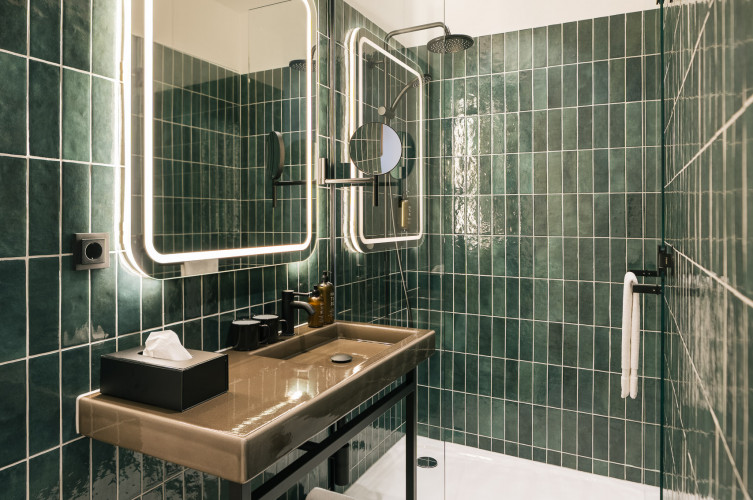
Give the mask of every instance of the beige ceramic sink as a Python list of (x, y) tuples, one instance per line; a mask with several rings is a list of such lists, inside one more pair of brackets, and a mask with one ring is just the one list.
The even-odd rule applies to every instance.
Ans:
[[(342, 322), (317, 329), (300, 328), (295, 336), (273, 345), (251, 352), (229, 351), (229, 392), (183, 412), (176, 412), (95, 393), (79, 399), (79, 431), (86, 436), (137, 451), (240, 483), (245, 483), (280, 458), (297, 447), (428, 358), (434, 352), (435, 336), (434, 331)], [(343, 364), (332, 362), (331, 356), (345, 353), (353, 360)]]

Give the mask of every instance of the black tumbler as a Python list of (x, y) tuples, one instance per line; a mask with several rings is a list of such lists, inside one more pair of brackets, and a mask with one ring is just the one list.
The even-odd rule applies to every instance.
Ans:
[(240, 351), (249, 351), (257, 349), (261, 345), (266, 343), (269, 339), (271, 331), (268, 326), (258, 321), (251, 319), (240, 319), (232, 321), (232, 324), (237, 334), (237, 340), (233, 349)]
[(259, 314), (261, 315), (256, 315), (251, 319), (258, 321), (269, 328), (269, 334), (267, 343), (271, 344), (278, 340), (280, 335), (280, 326), (284, 328), (286, 321), (273, 314)]

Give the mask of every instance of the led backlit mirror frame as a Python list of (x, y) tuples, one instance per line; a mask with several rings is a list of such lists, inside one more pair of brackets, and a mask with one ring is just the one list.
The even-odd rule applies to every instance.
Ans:
[[(345, 233), (349, 235), (350, 246), (357, 252), (376, 251), (383, 249), (383, 245), (402, 242), (418, 244), (424, 236), (425, 200), (424, 183), (425, 170), (424, 147), (424, 85), (416, 87), (418, 94), (418, 118), (422, 125), (418, 127), (417, 163), (418, 177), (418, 232), (402, 236), (370, 238), (365, 235), (363, 215), (366, 208), (363, 198), (364, 186), (349, 187), (348, 216), (345, 225)], [(363, 123), (364, 89), (364, 48), (368, 46), (382, 56), (391, 60), (416, 78), (422, 79), (424, 75), (385, 50), (381, 44), (373, 41), (374, 35), (364, 28), (356, 28), (349, 33), (345, 43), (348, 48), (347, 68), (348, 72), (347, 99), (348, 105), (348, 124), (347, 137), (351, 137), (357, 128)], [(351, 177), (363, 177), (363, 175), (351, 160)]]
[[(179, 264), (187, 262), (204, 261), (303, 251), (311, 246), (313, 235), (314, 208), (313, 197), (315, 157), (315, 134), (313, 82), (314, 62), (311, 57), (306, 59), (306, 161), (306, 237), (302, 243), (191, 252), (161, 253), (154, 247), (154, 201), (153, 126), (144, 126), (143, 210), (144, 248), (149, 258), (159, 264)], [(154, 0), (143, 0), (144, 6), (144, 124), (152, 124), (154, 117), (153, 100), (145, 97), (154, 95), (154, 70), (153, 66), (154, 50)], [(131, 227), (131, 174), (131, 126), (123, 126), (125, 162), (123, 209), (123, 244), (133, 267), (139, 268), (132, 246)], [(130, 43), (125, 43), (123, 53), (124, 95), (125, 110), (129, 109), (132, 93), (130, 76), (132, 68)], [(311, 54), (315, 37), (314, 22), (317, 17), (313, 0), (301, 0), (306, 10), (306, 53)], [(131, 0), (124, 0), (124, 32), (129, 38), (131, 31)]]

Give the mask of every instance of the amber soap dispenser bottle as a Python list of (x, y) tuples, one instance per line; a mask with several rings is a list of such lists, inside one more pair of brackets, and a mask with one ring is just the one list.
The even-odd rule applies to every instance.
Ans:
[(334, 306), (335, 292), (333, 283), (331, 282), (327, 271), (324, 271), (322, 275), (322, 281), (319, 285), (318, 288), (322, 295), (324, 314), (324, 324), (330, 324), (334, 323)]
[(309, 315), (308, 322), (308, 327), (315, 328), (322, 327), (324, 324), (324, 302), (318, 286), (314, 288), (308, 300), (309, 305), (314, 309), (314, 314)]

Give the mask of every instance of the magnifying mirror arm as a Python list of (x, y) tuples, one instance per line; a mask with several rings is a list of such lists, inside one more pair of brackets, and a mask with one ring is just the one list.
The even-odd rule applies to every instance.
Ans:
[(373, 206), (379, 206), (378, 199), (378, 195), (379, 179), (382, 175), (375, 175), (358, 178), (345, 178), (331, 179), (327, 178), (328, 162), (327, 158), (319, 158), (319, 184), (324, 185), (357, 186), (361, 186), (369, 184), (373, 185)]

